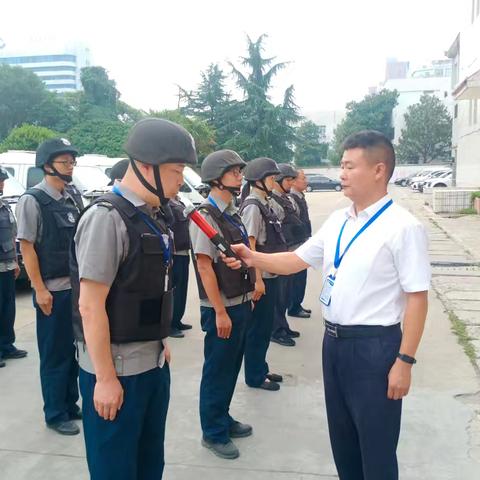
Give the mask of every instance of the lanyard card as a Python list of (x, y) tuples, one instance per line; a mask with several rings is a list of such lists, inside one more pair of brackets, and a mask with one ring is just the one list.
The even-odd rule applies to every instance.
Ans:
[(331, 275), (328, 275), (325, 279), (323, 285), (322, 290), (320, 294), (320, 302), (326, 306), (329, 306), (331, 302), (331, 294), (335, 281), (335, 276)]

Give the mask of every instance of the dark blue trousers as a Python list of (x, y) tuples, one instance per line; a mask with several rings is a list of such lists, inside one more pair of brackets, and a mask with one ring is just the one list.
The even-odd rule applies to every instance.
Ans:
[(340, 480), (398, 480), (398, 469), (396, 451), (400, 429), (402, 401), (389, 400), (387, 396), (388, 382), (388, 374), (398, 353), (402, 336), (400, 326), (385, 335), (365, 338), (334, 338), (325, 334), (323, 344), (323, 369), (326, 405), (330, 439), (334, 458)]
[(40, 360), (40, 377), (44, 404), (45, 423), (55, 423), (59, 421), (69, 420), (69, 414), (76, 413), (79, 409), (76, 403), (79, 397), (78, 390), (78, 364), (75, 357), (75, 352), (72, 323), (72, 308), (71, 289), (57, 292), (51, 292), (53, 299), (52, 314), (46, 317), (36, 303), (34, 294), (34, 305), (36, 309), (36, 322), (37, 338)]
[(232, 418), (229, 413), (230, 404), (233, 396), (244, 353), (246, 327), (251, 317), (251, 301), (239, 305), (226, 308), (227, 312), (232, 322), (232, 331), (229, 339), (222, 339), (217, 336), (215, 309), (208, 307), (201, 307), (201, 323), (202, 329), (205, 333), (204, 344), (204, 362), (200, 390), (200, 419), (204, 438), (215, 443), (227, 443), (229, 439), (229, 429), (233, 422)]
[(247, 327), (244, 356), (245, 360), (244, 367), (246, 384), (253, 387), (258, 387), (265, 381), (269, 368), (266, 358), (273, 326), (274, 307), (277, 294), (277, 287), (278, 277), (272, 278), (264, 279), (266, 293), (261, 298), (255, 305), (249, 325)]
[(14, 325), (16, 312), (15, 297), (15, 270), (4, 272), (0, 272), (0, 350), (3, 352), (13, 349), (13, 345), (15, 341)]
[(88, 466), (91, 480), (161, 480), (164, 468), (164, 449), (165, 427), (170, 395), (170, 373), (168, 363), (162, 368), (156, 368), (137, 375), (118, 377), (124, 391), (124, 402), (114, 421), (105, 420), (98, 415), (94, 407), (93, 399), (96, 377), (80, 369), (80, 387), (82, 398), (83, 424)]
[(286, 316), (287, 311), (290, 301), (290, 285), (292, 276), (288, 275), (289, 276), (279, 276), (277, 282), (277, 297), (275, 302), (273, 326), (272, 329), (272, 336), (283, 335), (290, 329)]
[(290, 303), (288, 309), (288, 314), (297, 314), (301, 310), (303, 301), (305, 296), (306, 287), (307, 279), (307, 268), (291, 276), (290, 291)]
[(175, 286), (174, 295), (174, 305), (172, 323), (172, 328), (179, 328), (182, 319), (185, 312), (187, 297), (189, 273), (189, 265), (190, 257), (182, 255), (173, 255), (172, 280), (174, 288)]

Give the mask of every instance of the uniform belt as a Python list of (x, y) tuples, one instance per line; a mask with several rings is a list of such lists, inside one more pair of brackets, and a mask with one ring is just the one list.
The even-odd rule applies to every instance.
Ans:
[(336, 338), (348, 338), (371, 337), (376, 337), (385, 335), (391, 333), (395, 330), (400, 328), (400, 323), (389, 326), (373, 325), (357, 325), (345, 326), (329, 322), (324, 319), (325, 329), (325, 333), (330, 336)]

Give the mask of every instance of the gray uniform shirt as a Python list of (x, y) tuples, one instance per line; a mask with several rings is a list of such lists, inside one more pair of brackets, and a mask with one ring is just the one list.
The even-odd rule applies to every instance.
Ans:
[[(112, 286), (120, 266), (127, 256), (129, 248), (129, 240), (126, 226), (117, 210), (100, 205), (95, 205), (86, 211), (80, 220), (74, 240), (80, 280), (85, 279)], [(152, 369), (158, 366), (162, 367), (165, 361), (161, 341), (148, 341), (117, 344), (111, 344), (112, 358), (118, 376), (136, 375)], [(153, 217), (155, 214), (136, 194), (117, 182), (117, 186), (124, 198)], [(79, 364), (82, 369), (90, 373), (95, 374), (94, 368), (86, 346), (84, 342), (78, 342), (78, 354)]]
[[(246, 228), (249, 237), (254, 237), (258, 245), (265, 245), (267, 237), (265, 221), (258, 206), (253, 204), (245, 206), (242, 212), (242, 221)], [(268, 208), (271, 208), (270, 202), (253, 188), (247, 199), (253, 199), (257, 200)], [(262, 278), (275, 278), (277, 275), (262, 271)]]
[[(9, 213), (10, 220), (13, 224), (13, 232), (12, 241), (15, 247), (15, 239), (17, 232), (17, 225), (12, 210), (7, 202), (3, 202), (0, 197), (0, 208), (6, 208)], [(5, 272), (15, 270), (17, 266), (17, 262), (15, 260), (6, 261), (0, 262), (0, 272)]]
[[(193, 253), (196, 254), (203, 254), (211, 258), (215, 262), (222, 261), (219, 252), (213, 244), (203, 232), (199, 229), (197, 225), (190, 221), (190, 235)], [(224, 305), (227, 307), (235, 306), (251, 300), (251, 293), (227, 299), (221, 290), (220, 292), (221, 298)], [(211, 195), (221, 212), (225, 212), (231, 215), (235, 214), (238, 210), (232, 202), (228, 204), (213, 195)], [(217, 223), (213, 220), (211, 216), (204, 212), (202, 214), (211, 226), (218, 231), (220, 230)], [(206, 299), (200, 299), (200, 306), (212, 307), (212, 304)]]
[[(35, 198), (31, 195), (23, 195), (19, 200), (16, 209), (18, 228), (18, 232), (17, 236), (19, 240), (25, 240), (32, 243), (40, 241), (42, 234), (42, 218), (40, 206)], [(74, 201), (67, 191), (60, 192), (48, 184), (45, 179), (34, 187), (43, 191), (52, 198), (57, 201), (70, 202), (75, 205)], [(66, 276), (47, 280), (44, 281), (45, 285), (48, 290), (53, 292), (67, 290), (71, 288), (70, 277)]]

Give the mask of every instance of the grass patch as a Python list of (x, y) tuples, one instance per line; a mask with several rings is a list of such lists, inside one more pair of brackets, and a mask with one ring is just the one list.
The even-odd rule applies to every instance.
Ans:
[(476, 365), (476, 354), (475, 349), (471, 341), (472, 339), (468, 334), (465, 323), (461, 321), (455, 313), (449, 311), (448, 313), (452, 326), (452, 331), (456, 334), (458, 338), (458, 342), (462, 347), (465, 353), (472, 363), (472, 364)]
[(469, 208), (465, 208), (459, 211), (460, 214), (475, 214), (477, 213), (475, 209), (470, 207)]

